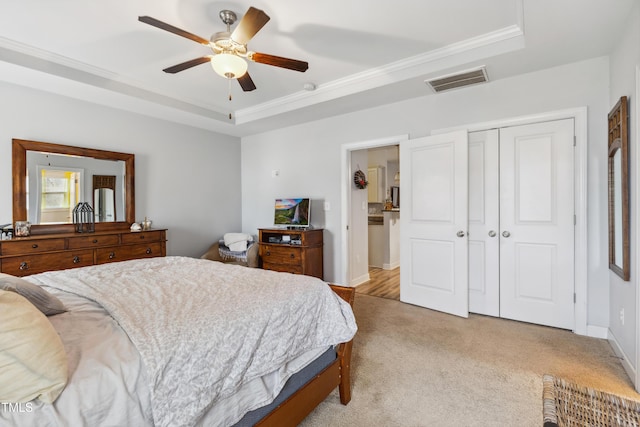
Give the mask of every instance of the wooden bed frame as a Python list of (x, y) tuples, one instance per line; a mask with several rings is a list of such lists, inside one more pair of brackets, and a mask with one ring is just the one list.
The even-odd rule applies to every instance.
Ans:
[[(275, 427), (296, 426), (324, 400), (337, 387), (339, 388), (340, 400), (344, 406), (351, 401), (351, 386), (350, 369), (352, 346), (352, 341), (338, 345), (337, 359), (291, 396), (254, 426), (259, 427)], [(355, 295), (355, 288), (329, 284), (333, 290), (353, 307)]]

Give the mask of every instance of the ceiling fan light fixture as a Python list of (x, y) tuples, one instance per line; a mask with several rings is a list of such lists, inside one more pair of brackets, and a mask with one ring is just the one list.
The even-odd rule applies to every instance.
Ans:
[(210, 62), (214, 71), (221, 76), (228, 79), (236, 79), (243, 76), (247, 72), (248, 66), (247, 62), (242, 58), (236, 55), (229, 53), (221, 53), (212, 57)]

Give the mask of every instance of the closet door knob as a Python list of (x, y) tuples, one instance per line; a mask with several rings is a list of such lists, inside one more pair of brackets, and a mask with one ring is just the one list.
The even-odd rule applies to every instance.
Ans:
[(508, 231), (503, 231), (502, 234), (502, 236), (506, 238), (510, 237), (510, 232)]
[(461, 237), (460, 238), (465, 236), (465, 232), (461, 230), (457, 232), (456, 235), (457, 237)]
[(494, 237), (496, 236), (496, 232), (494, 230), (490, 230), (488, 233), (489, 237)]

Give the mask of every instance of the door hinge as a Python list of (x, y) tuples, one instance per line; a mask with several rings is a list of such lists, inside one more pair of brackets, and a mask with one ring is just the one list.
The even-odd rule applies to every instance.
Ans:
[(577, 301), (577, 296), (575, 292), (574, 291), (573, 297), (573, 299), (574, 305)]
[(573, 220), (574, 218), (574, 226), (577, 225), (577, 217), (574, 213)]
[(574, 134), (573, 141), (573, 145), (574, 147), (577, 146), (577, 138)]

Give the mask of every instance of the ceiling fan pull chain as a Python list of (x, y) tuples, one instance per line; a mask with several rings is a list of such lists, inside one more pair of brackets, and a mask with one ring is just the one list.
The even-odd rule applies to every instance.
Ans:
[[(231, 79), (227, 79), (228, 81), (228, 87), (229, 99), (230, 103), (232, 101), (231, 86)], [(232, 113), (229, 113), (229, 120), (232, 120)]]

